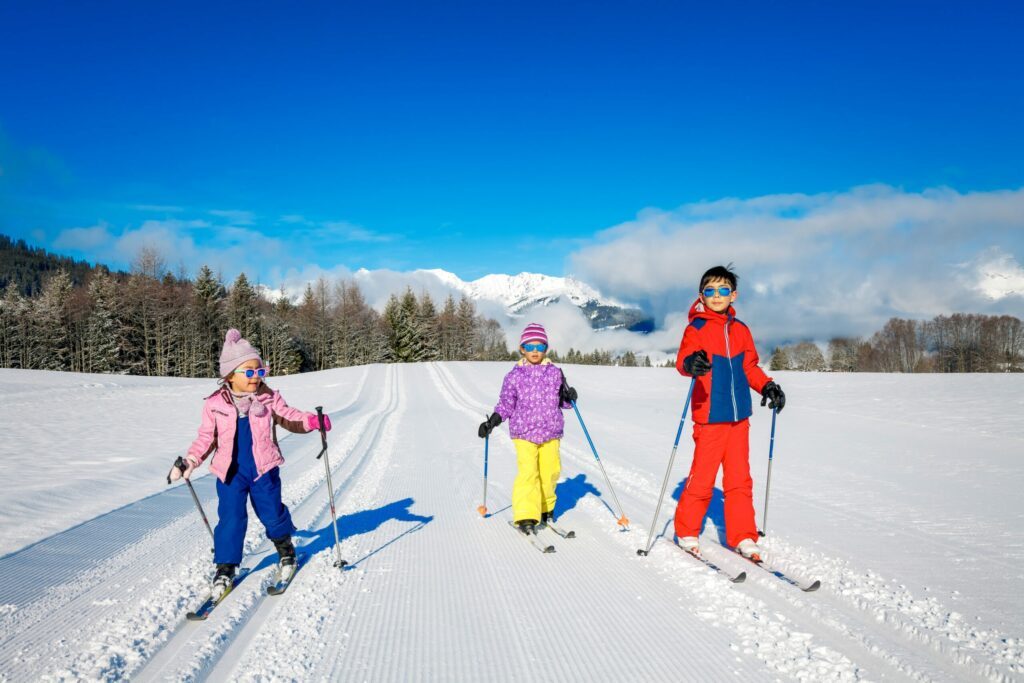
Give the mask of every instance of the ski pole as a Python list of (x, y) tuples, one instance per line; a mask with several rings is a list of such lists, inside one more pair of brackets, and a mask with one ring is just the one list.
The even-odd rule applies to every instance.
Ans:
[(645, 549), (638, 549), (637, 554), (643, 556), (648, 555), (654, 541), (655, 530), (663, 500), (681, 436), (685, 420), (689, 407), (696, 380), (695, 376), (691, 381), (687, 396), (672, 450), (655, 513), (652, 523), (648, 541)]
[(478, 507), (477, 510), (481, 516), (486, 517), (488, 512), (486, 505), (488, 476), (488, 462), (489, 440), (489, 434), (485, 437), (484, 460), (483, 485), (483, 504)]
[(333, 566), (341, 568), (348, 564), (341, 558), (340, 539), (337, 524), (337, 519), (328, 453), (326, 433), (324, 425), (322, 407), (317, 405), (316, 410), (318, 417), (319, 429), (322, 441), (322, 451), (318, 454), (317, 459), (324, 458), (327, 485), (328, 487), (330, 508), (332, 516), (332, 520), (335, 543), (336, 559)]
[(768, 504), (769, 498), (772, 465), (776, 423), (777, 409), (773, 407), (772, 412), (772, 421), (767, 475), (766, 484), (764, 514), (762, 518), (762, 529), (758, 532), (761, 537), (766, 537)]
[[(629, 522), (618, 499), (608, 475), (590, 435), (575, 401), (569, 400), (572, 406), (578, 419), (598, 465), (599, 465), (616, 506), (619, 516), (617, 523), (622, 526), (628, 528)], [(562, 383), (564, 388), (568, 389), (568, 385), (563, 373)]]
[[(190, 480), (184, 479), (189, 489), (194, 502), (201, 517), (212, 539), (215, 544), (215, 539), (213, 531), (209, 523), (201, 504)], [(183, 474), (187, 468), (182, 457), (179, 456), (174, 463), (172, 468), (178, 468)], [(167, 483), (171, 484), (170, 472), (167, 477)], [(211, 552), (215, 551), (211, 547)]]

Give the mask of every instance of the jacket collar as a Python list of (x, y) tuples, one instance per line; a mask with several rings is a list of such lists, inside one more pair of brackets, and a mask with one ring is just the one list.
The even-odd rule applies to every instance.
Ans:
[[(208, 399), (220, 395), (227, 403), (231, 404), (232, 402), (229, 389), (226, 383), (221, 382), (216, 390), (206, 397)], [(273, 390), (269, 388), (265, 382), (261, 382), (261, 383), (255, 393), (256, 393), (257, 398), (273, 394)]]
[(689, 309), (689, 314), (688, 318), (691, 323), (697, 319), (703, 319), (724, 324), (732, 322), (735, 318), (735, 309), (731, 304), (725, 313), (716, 313), (706, 308), (698, 297)]
[[(520, 358), (515, 365), (518, 367), (529, 367), (530, 365), (525, 358)], [(540, 366), (551, 365), (553, 364), (551, 360), (545, 357), (540, 364)]]

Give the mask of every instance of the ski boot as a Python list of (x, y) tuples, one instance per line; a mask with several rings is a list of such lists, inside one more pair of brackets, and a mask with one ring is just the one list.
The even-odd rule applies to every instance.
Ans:
[(536, 535), (536, 530), (537, 520), (532, 519), (518, 520), (516, 524), (520, 532), (526, 535)]
[(753, 539), (744, 539), (736, 546), (736, 550), (744, 557), (754, 562), (760, 563), (762, 560), (761, 549)]
[(552, 512), (542, 512), (541, 517), (541, 524), (544, 525), (555, 522)]
[(231, 564), (222, 564), (217, 564), (217, 568), (212, 582), (211, 591), (211, 595), (215, 601), (232, 589), (237, 565)]
[(296, 570), (296, 553), (291, 535), (278, 539), (272, 539), (279, 555), (278, 572), (278, 582), (287, 582)]
[(695, 555), (700, 555), (699, 539), (696, 537), (689, 536), (687, 537), (676, 537), (676, 544), (685, 551)]

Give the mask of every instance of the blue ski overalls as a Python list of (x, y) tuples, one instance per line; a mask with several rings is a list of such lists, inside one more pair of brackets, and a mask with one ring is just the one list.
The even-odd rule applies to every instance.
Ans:
[(257, 479), (257, 471), (253, 454), (252, 434), (248, 417), (238, 417), (231, 465), (225, 478), (227, 483), (216, 480), (219, 519), (214, 532), (215, 547), (214, 560), (216, 564), (240, 564), (243, 556), (243, 549), (248, 519), (247, 500), (251, 498), (252, 505), (257, 516), (266, 528), (267, 537), (273, 540), (292, 535), (295, 530), (288, 508), (283, 504), (279, 468), (275, 467)]

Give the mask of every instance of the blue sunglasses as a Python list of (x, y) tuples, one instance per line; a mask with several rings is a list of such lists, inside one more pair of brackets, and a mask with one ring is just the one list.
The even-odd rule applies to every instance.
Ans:
[(545, 352), (548, 348), (546, 344), (540, 343), (534, 344), (524, 344), (523, 349), (528, 352)]
[(268, 369), (264, 367), (256, 369), (234, 370), (233, 372), (236, 374), (244, 374), (247, 378), (251, 378), (257, 376), (263, 379), (268, 373)]
[(711, 287), (707, 287), (703, 289), (702, 293), (705, 298), (709, 298), (717, 294), (722, 297), (726, 297), (730, 296), (733, 290), (728, 286), (721, 286), (717, 288)]

